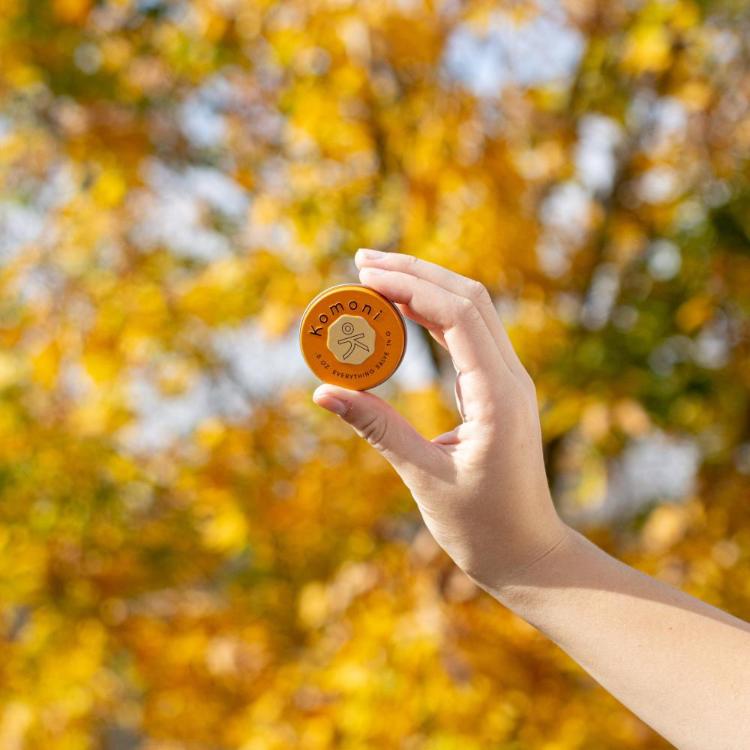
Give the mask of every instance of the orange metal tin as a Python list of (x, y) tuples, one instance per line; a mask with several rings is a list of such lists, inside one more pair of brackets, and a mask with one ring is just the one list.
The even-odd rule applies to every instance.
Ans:
[(400, 365), (406, 346), (406, 326), (402, 315), (396, 306), (380, 293), (361, 284), (338, 284), (320, 293), (309, 303), (302, 316), (299, 332), (300, 347), (305, 361), (316, 376), (324, 382), (356, 390), (368, 390), (387, 380)]

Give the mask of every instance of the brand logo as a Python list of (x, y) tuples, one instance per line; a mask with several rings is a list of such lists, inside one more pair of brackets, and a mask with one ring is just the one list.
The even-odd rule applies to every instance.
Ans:
[(310, 322), (310, 327), (307, 333), (314, 336), (322, 336), (322, 331), (328, 323), (339, 315), (343, 314), (347, 308), (350, 312), (359, 312), (363, 315), (370, 317), (373, 321), (378, 319), (384, 311), (380, 308), (373, 317), (372, 306), (368, 303), (359, 303), (356, 299), (347, 301), (346, 305), (342, 302), (337, 302), (329, 305), (328, 309), (330, 313), (322, 312), (318, 314), (317, 319), (320, 324), (319, 327)]
[(366, 320), (360, 316), (344, 315), (335, 320), (328, 329), (327, 338), (327, 347), (339, 362), (357, 365), (362, 363), (373, 353), (375, 346), (375, 332)]

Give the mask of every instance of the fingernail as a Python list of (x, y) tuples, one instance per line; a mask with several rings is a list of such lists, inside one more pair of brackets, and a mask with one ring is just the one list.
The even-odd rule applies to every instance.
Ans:
[(381, 251), (365, 248), (359, 248), (357, 252), (362, 258), (372, 260), (376, 260), (381, 259), (385, 257), (386, 253)]
[(319, 397), (319, 399), (315, 401), (316, 404), (342, 417), (347, 411), (349, 407), (348, 403), (337, 398), (326, 394)]

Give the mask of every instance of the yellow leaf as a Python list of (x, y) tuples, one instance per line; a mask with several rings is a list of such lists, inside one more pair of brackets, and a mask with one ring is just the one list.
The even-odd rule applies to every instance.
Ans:
[(687, 333), (693, 332), (710, 319), (713, 314), (713, 305), (710, 299), (704, 296), (696, 296), (683, 303), (677, 311), (675, 318), (676, 322), (680, 329)]
[(671, 61), (671, 39), (667, 28), (659, 22), (638, 25), (631, 32), (627, 40), (622, 61), (622, 65), (626, 71), (636, 74), (641, 74), (647, 72), (656, 72), (666, 69)]
[(111, 351), (104, 350), (90, 349), (85, 351), (82, 357), (83, 366), (88, 374), (95, 382), (100, 384), (110, 382), (116, 378), (118, 374), (120, 365), (118, 360)]
[(642, 531), (642, 538), (645, 549), (650, 552), (662, 552), (675, 544), (684, 534), (687, 528), (689, 518), (688, 507), (684, 505), (665, 504), (656, 508), (650, 515)]
[(32, 375), (35, 381), (46, 388), (50, 389), (54, 387), (56, 383), (60, 365), (61, 356), (57, 343), (54, 339), (44, 346), (44, 347), (31, 357)]
[(92, 190), (92, 194), (96, 202), (105, 208), (109, 208), (120, 204), (126, 193), (127, 186), (120, 173), (112, 169), (105, 169), (96, 182)]
[(58, 20), (67, 23), (77, 24), (82, 22), (87, 16), (91, 6), (91, 0), (53, 0), (53, 11)]
[(238, 549), (245, 545), (247, 533), (247, 524), (244, 516), (237, 507), (231, 504), (225, 505), (211, 509), (203, 520), (201, 527), (203, 542), (208, 549), (219, 551), (229, 551)]
[(299, 596), (298, 605), (298, 614), (299, 618), (304, 625), (310, 628), (316, 628), (323, 624), (328, 614), (329, 606), (326, 588), (324, 585), (318, 582), (311, 582), (304, 587)]
[(17, 358), (7, 352), (0, 352), (0, 388), (5, 388), (15, 383), (21, 374), (21, 368)]

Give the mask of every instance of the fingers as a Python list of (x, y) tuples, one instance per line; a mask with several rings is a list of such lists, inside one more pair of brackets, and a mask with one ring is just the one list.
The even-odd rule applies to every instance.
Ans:
[(350, 390), (327, 384), (318, 387), (313, 394), (313, 399), (316, 404), (337, 414), (352, 426), (357, 433), (377, 449), (393, 466), (406, 483), (411, 486), (428, 476), (440, 476), (448, 470), (448, 458), (440, 448), (420, 435), (407, 420), (392, 407), (374, 394)]
[(441, 331), (435, 328), (427, 321), (412, 311), (405, 305), (401, 304), (397, 304), (397, 306), (404, 316), (405, 316), (422, 326), (426, 328), (431, 337), (442, 347), (447, 350), (447, 346)]
[(405, 305), (422, 324), (434, 331), (441, 333), (456, 368), (461, 374), (465, 391), (464, 406), (467, 419), (492, 418), (492, 411), (504, 380), (510, 379), (510, 373), (479, 311), (471, 301), (423, 279), (402, 272), (366, 267), (359, 273), (363, 282), (395, 302)]
[(498, 316), (489, 294), (482, 284), (436, 264), (406, 254), (391, 252), (384, 253), (362, 248), (356, 252), (355, 262), (360, 269), (375, 267), (406, 273), (435, 284), (454, 294), (465, 297), (472, 301), (480, 312), (508, 368), (516, 375), (521, 375), (523, 367), (515, 352), (505, 329)]

